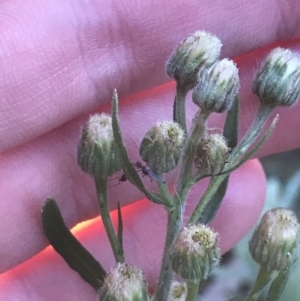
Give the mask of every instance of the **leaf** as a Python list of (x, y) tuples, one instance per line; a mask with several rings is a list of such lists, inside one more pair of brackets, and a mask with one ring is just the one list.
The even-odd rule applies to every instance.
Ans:
[(217, 212), (226, 193), (229, 179), (229, 176), (226, 176), (217, 189), (211, 199), (208, 203), (199, 220), (199, 223), (206, 224), (211, 223), (209, 222), (213, 219)]
[(80, 276), (96, 290), (100, 289), (106, 276), (106, 272), (99, 262), (89, 253), (75, 237), (67, 227), (64, 222), (60, 211), (56, 202), (53, 198), (49, 198), (44, 202), (41, 215), (43, 224), (44, 231), (50, 243), (53, 247), (63, 258), (71, 268), (80, 274)]
[(123, 242), (123, 222), (121, 208), (119, 201), (118, 203), (118, 235), (117, 233), (118, 237), (118, 240), (121, 247), (121, 249), (124, 255)]
[(133, 165), (130, 161), (125, 147), (124, 146), (123, 140), (118, 118), (118, 95), (115, 89), (112, 100), (112, 125), (114, 138), (117, 151), (122, 167), (124, 173), (127, 179), (141, 191), (150, 200), (155, 203), (164, 205), (169, 207), (160, 196), (159, 194), (153, 193), (147, 191), (142, 182), (138, 174)]
[(227, 141), (228, 145), (232, 150), (236, 147), (238, 140), (238, 135), (239, 115), (239, 98), (238, 95), (234, 101), (232, 108), (228, 111), (226, 120), (224, 128), (223, 134)]

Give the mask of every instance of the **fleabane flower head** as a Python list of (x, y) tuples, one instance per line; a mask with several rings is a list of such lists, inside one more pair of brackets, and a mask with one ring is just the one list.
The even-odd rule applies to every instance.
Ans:
[[(299, 224), (296, 216), (293, 211), (282, 208), (275, 208), (265, 213), (262, 218), (260, 223), (255, 230), (249, 244), (250, 253), (256, 262), (270, 271), (284, 269), (289, 263), (292, 256), (297, 256), (295, 251), (299, 240)], [(294, 261), (297, 258), (293, 258)]]
[(169, 76), (173, 78), (183, 87), (188, 91), (194, 87), (197, 81), (197, 74), (199, 70), (202, 66), (209, 67), (218, 59), (222, 45), (221, 41), (215, 36), (205, 31), (197, 31), (192, 35), (182, 41), (176, 50), (167, 63), (166, 69)]
[(143, 301), (149, 301), (150, 299), (148, 295), (146, 284), (142, 271), (135, 266), (124, 263), (118, 263), (117, 267), (113, 269), (107, 276), (101, 289), (99, 293), (99, 301), (120, 301), (118, 300), (127, 301), (134, 301), (138, 300)]
[(215, 175), (222, 171), (227, 160), (229, 156), (229, 148), (225, 139), (223, 135), (217, 134), (211, 134), (205, 136), (201, 138), (197, 146), (194, 161), (196, 167), (201, 170), (202, 174), (206, 174)]
[(176, 240), (170, 256), (173, 269), (182, 279), (193, 281), (197, 281), (201, 279), (206, 279), (212, 268), (219, 263), (220, 255), (220, 250), (218, 244), (218, 234), (208, 227), (202, 224), (196, 225), (189, 225), (180, 231)]
[(139, 152), (141, 157), (154, 172), (158, 174), (166, 173), (173, 169), (177, 166), (182, 150), (185, 139), (185, 135), (182, 129), (179, 124), (173, 121), (160, 121), (148, 131), (141, 142)]
[(258, 96), (263, 104), (271, 107), (282, 106), (291, 106), (297, 101), (300, 91), (300, 55), (290, 50), (277, 47), (267, 57), (255, 77), (252, 88), (253, 92)]
[(235, 64), (232, 60), (226, 59), (222, 59), (214, 64), (210, 69), (202, 68), (199, 73), (199, 78), (198, 82), (196, 86), (193, 90), (192, 98), (194, 103), (204, 110), (219, 113), (229, 110), (232, 105), (239, 92), (239, 81), (238, 70)]
[(77, 161), (82, 170), (88, 173), (93, 177), (98, 176), (102, 178), (105, 178), (113, 174), (120, 169), (120, 165), (115, 146), (112, 128), (112, 121), (110, 116), (104, 113), (100, 114), (95, 114), (91, 116), (86, 126), (84, 126), (78, 147), (77, 156)]

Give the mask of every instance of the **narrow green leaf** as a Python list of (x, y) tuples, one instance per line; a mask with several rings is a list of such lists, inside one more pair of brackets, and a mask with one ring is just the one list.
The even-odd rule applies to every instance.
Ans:
[(211, 221), (215, 216), (217, 212), (226, 193), (229, 179), (228, 175), (222, 182), (216, 191), (211, 199), (208, 203), (199, 220), (199, 223), (206, 224), (210, 223)]
[(91, 255), (73, 235), (67, 227), (64, 222), (58, 206), (56, 202), (53, 198), (49, 198), (44, 202), (41, 215), (43, 224), (44, 231), (50, 243), (53, 247), (63, 258), (71, 268), (80, 274), (80, 276), (96, 290), (99, 290), (106, 276), (106, 272), (99, 262)]
[(239, 116), (239, 106), (240, 100), (239, 102), (239, 97), (237, 96), (233, 104), (232, 108), (228, 111), (223, 134), (227, 141), (230, 148), (233, 149), (236, 147), (238, 140), (238, 136)]
[(124, 173), (127, 179), (141, 191), (150, 200), (155, 203), (164, 205), (169, 207), (160, 196), (159, 194), (153, 193), (147, 191), (142, 182), (136, 170), (133, 165), (130, 161), (125, 147), (124, 146), (122, 135), (119, 123), (118, 116), (118, 95), (115, 89), (112, 100), (112, 121), (113, 133), (117, 151), (122, 167)]
[(118, 235), (117, 233), (118, 237), (119, 243), (121, 247), (123, 253), (124, 255), (123, 242), (123, 222), (121, 208), (119, 201), (118, 203)]

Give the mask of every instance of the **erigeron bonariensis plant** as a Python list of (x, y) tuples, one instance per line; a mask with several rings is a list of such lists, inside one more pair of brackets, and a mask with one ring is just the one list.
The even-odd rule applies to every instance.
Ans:
[[(277, 115), (264, 134), (260, 135), (266, 122), (276, 106), (288, 106), (294, 104), (300, 92), (300, 56), (288, 50), (279, 48), (273, 50), (262, 65), (254, 80), (253, 91), (259, 97), (261, 104), (254, 121), (242, 139), (238, 144), (239, 92), (239, 83), (238, 70), (234, 62), (228, 59), (218, 60), (222, 44), (217, 37), (203, 31), (199, 31), (182, 41), (167, 63), (167, 74), (176, 81), (176, 92), (173, 109), (173, 120), (159, 121), (145, 134), (140, 145), (139, 152), (141, 159), (137, 163), (130, 160), (124, 144), (118, 116), (118, 98), (117, 91), (113, 92), (111, 117), (104, 113), (93, 115), (83, 129), (78, 148), (78, 163), (81, 169), (94, 178), (101, 215), (117, 265), (108, 273), (76, 239), (65, 226), (54, 199), (47, 199), (43, 207), (42, 216), (45, 232), (50, 242), (71, 267), (81, 275), (83, 279), (93, 286), (98, 293), (99, 300), (116, 301), (152, 300), (156, 301), (177, 300), (194, 301), (199, 287), (218, 263), (220, 258), (218, 235), (208, 226), (219, 208), (225, 194), (230, 173), (254, 155), (272, 133), (278, 120)], [(137, 267), (128, 264), (124, 253), (122, 236), (123, 226), (121, 207), (118, 207), (118, 228), (114, 229), (110, 216), (109, 201), (107, 196), (108, 178), (122, 170), (122, 181), (128, 181), (138, 189), (152, 202), (165, 207), (168, 215), (168, 224), (161, 269), (156, 292), (150, 296), (141, 270)], [(256, 261), (263, 267), (247, 299), (256, 300), (260, 292), (268, 283), (272, 282), (268, 294), (268, 300), (277, 300), (283, 290), (290, 268), (296, 256), (295, 251), (299, 229), (298, 221), (288, 214), (281, 212), (277, 227), (273, 224), (274, 233), (261, 226), (256, 232), (250, 244), (250, 251)], [(193, 185), (207, 177), (211, 178), (209, 185), (184, 226), (182, 218), (188, 194)], [(211, 114), (228, 112), (223, 133), (210, 134), (207, 128), (207, 121)], [(187, 93), (192, 89), (192, 98), (197, 107), (192, 122), (191, 128), (187, 130), (185, 109)], [(172, 193), (164, 181), (164, 174), (178, 168), (178, 179)], [(157, 184), (158, 192), (151, 191), (140, 177), (137, 167), (146, 175)], [(268, 218), (263, 218), (262, 224), (267, 223)], [(287, 233), (292, 233), (286, 242)], [(274, 260), (272, 253), (277, 254)], [(266, 240), (270, 245), (263, 244)]]

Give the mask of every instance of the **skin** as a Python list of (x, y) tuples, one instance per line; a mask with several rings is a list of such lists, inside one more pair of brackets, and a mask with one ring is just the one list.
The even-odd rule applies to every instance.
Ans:
[[(258, 100), (251, 92), (251, 83), (255, 71), (268, 51), (277, 44), (300, 51), (299, 1), (286, 0), (246, 1), (242, 0), (222, 1), (183, 1), (142, 1), (116, 1), (0, 0), (0, 193), (0, 300), (96, 300), (96, 293), (49, 247), (42, 231), (40, 212), (43, 201), (50, 195), (56, 198), (68, 227), (72, 227), (82, 221), (96, 217), (98, 212), (92, 179), (76, 166), (76, 148), (81, 128), (91, 112), (108, 111), (113, 88), (117, 87), (121, 99), (120, 117), (125, 138), (131, 157), (137, 158), (137, 144), (145, 133), (157, 120), (170, 119), (175, 86), (165, 74), (164, 63), (180, 41), (195, 30), (204, 29), (217, 35), (223, 43), (222, 57), (234, 58), (240, 69), (242, 102), (240, 132), (241, 137), (251, 123), (259, 104)], [(115, 210), (118, 200), (124, 207), (124, 241), (127, 261), (142, 267), (151, 286), (157, 281), (166, 220), (163, 208), (142, 199), (142, 195), (127, 183), (122, 183), (110, 190), (111, 208)], [(263, 205), (266, 183), (263, 171), (257, 160), (252, 160), (232, 174), (224, 202), (212, 225), (220, 234), (220, 241), (223, 253), (240, 240), (256, 221)], [(280, 122), (272, 136), (258, 156), (300, 147), (299, 126), (299, 104), (290, 109), (279, 108)], [(100, 219), (93, 219), (73, 232), (108, 270), (114, 263)], [(203, 192), (206, 182), (194, 188), (188, 199), (187, 211), (190, 212)], [(224, 116), (214, 114), (209, 123), (211, 127), (222, 127)], [(188, 118), (192, 118), (195, 107), (188, 102)], [(171, 186), (176, 178), (175, 172), (166, 179)]]

